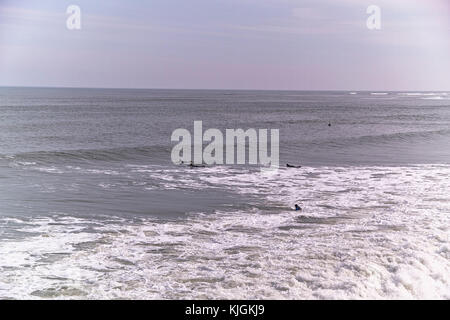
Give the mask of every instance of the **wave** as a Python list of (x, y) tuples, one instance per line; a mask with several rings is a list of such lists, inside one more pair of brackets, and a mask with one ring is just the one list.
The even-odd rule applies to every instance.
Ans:
[[(88, 149), (66, 150), (36, 151), (13, 154), (6, 154), (0, 155), (0, 160), (11, 162), (24, 166), (35, 165), (53, 165), (71, 163), (117, 162), (124, 161), (136, 161), (142, 163), (156, 163), (167, 162), (170, 158), (170, 154), (172, 147), (171, 143), (164, 146), (158, 145), (112, 148)], [(297, 141), (305, 146), (311, 146), (325, 148), (348, 147), (366, 145), (386, 145), (405, 142), (430, 142), (436, 139), (444, 138), (450, 136), (450, 129), (440, 129), (442, 130), (400, 132), (388, 134), (379, 134), (350, 137), (338, 137), (333, 139), (325, 140), (320, 139), (311, 141)], [(281, 151), (293, 152), (298, 148), (299, 144), (292, 144), (292, 141), (284, 143), (282, 139), (280, 147)], [(301, 122), (316, 122), (316, 120), (307, 120)], [(297, 123), (294, 119), (288, 123)], [(271, 122), (267, 120), (266, 125), (270, 125)]]
[(432, 97), (427, 97), (421, 99), (423, 100), (449, 100), (441, 96), (434, 96)]
[[(66, 298), (91, 299), (249, 299), (449, 299), (449, 251), (447, 227), (449, 220), (449, 186), (450, 166), (425, 166), (409, 167), (305, 167), (297, 170), (285, 169), (269, 176), (256, 172), (244, 172), (240, 174), (216, 168), (201, 176), (191, 173), (192, 180), (203, 184), (204, 188), (233, 188), (243, 197), (258, 195), (257, 205), (243, 208), (235, 206), (209, 214), (202, 211), (188, 214), (183, 218), (162, 220), (149, 217), (129, 219), (110, 215), (87, 217), (68, 214), (45, 217), (0, 217), (0, 226), (11, 228), (8, 234), (19, 233), (24, 237), (0, 242), (0, 282), (6, 299), (62, 299)], [(294, 203), (300, 203), (304, 209), (300, 214), (291, 209)], [(178, 168), (159, 173), (178, 177)]]
[(327, 141), (337, 146), (348, 145), (357, 145), (369, 143), (374, 144), (386, 144), (398, 142), (409, 142), (421, 140), (422, 141), (431, 141), (437, 137), (445, 137), (450, 135), (450, 129), (441, 129), (443, 130), (425, 131), (421, 131), (401, 132), (389, 134), (369, 135), (361, 136), (357, 137), (353, 137), (337, 140)]
[(108, 162), (112, 161), (135, 160), (141, 159), (150, 160), (155, 160), (167, 157), (167, 153), (170, 152), (170, 146), (162, 146), (155, 145), (151, 146), (144, 146), (126, 147), (114, 148), (92, 149), (64, 150), (42, 151), (36, 151), (21, 153), (10, 155), (1, 155), (0, 159), (12, 160), (26, 164), (27, 163), (35, 164), (36, 163), (53, 163), (63, 161), (80, 161), (84, 162), (97, 161), (104, 161)]

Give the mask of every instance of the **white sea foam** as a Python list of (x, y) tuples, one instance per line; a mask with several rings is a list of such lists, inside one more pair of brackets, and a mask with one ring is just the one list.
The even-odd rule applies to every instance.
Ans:
[(443, 92), (439, 93), (434, 93), (430, 92), (424, 93), (417, 92), (413, 93), (398, 93), (399, 96), (403, 96), (407, 97), (416, 98), (423, 100), (446, 100), (447, 93)]
[(432, 97), (427, 97), (421, 98), (424, 100), (444, 100), (445, 98), (441, 96), (434, 96)]
[[(285, 299), (304, 298), (310, 299), (363, 298), (427, 298), (450, 299), (449, 223), (450, 201), (450, 166), (427, 165), (411, 167), (334, 167), (283, 169), (276, 175), (268, 176), (256, 171), (244, 171), (221, 167), (207, 168), (184, 174), (185, 178), (177, 181), (179, 187), (193, 183), (204, 188), (223, 188), (238, 191), (243, 196), (258, 196), (263, 204), (246, 210), (219, 211), (214, 214), (195, 213), (181, 219), (166, 221), (150, 218), (131, 223), (125, 219), (110, 217), (94, 220), (56, 214), (50, 217), (25, 220), (18, 218), (0, 218), (2, 228), (9, 227), (28, 236), (0, 242), (0, 297), (11, 298), (265, 298)], [(151, 174), (175, 188), (174, 175), (179, 175), (182, 168), (167, 170), (155, 168)], [(299, 213), (290, 209), (294, 203), (300, 203), (305, 210)]]

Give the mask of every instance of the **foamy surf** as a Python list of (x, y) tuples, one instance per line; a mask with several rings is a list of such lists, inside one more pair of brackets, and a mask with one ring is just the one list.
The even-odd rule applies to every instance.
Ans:
[[(450, 185), (450, 167), (445, 165), (431, 165), (400, 167), (307, 167), (299, 169), (281, 169), (277, 175), (267, 176), (253, 170), (241, 170), (222, 167), (209, 168), (185, 174), (185, 178), (176, 185), (174, 181), (180, 169), (133, 165), (133, 170), (144, 170), (176, 189), (193, 183), (202, 188), (233, 189), (250, 199), (256, 196), (260, 199), (244, 209), (217, 210), (214, 214), (194, 213), (172, 220), (144, 217), (131, 219), (107, 216), (94, 219), (58, 213), (45, 217), (1, 217), (0, 270), (0, 297), (22, 299), (71, 299), (75, 298), (104, 299), (169, 299), (192, 298), (257, 299), (262, 298), (285, 299), (360, 299), (364, 298), (385, 299), (450, 299), (449, 223), (450, 199), (448, 192)], [(300, 213), (290, 210), (294, 203), (300, 203), (305, 210)]]

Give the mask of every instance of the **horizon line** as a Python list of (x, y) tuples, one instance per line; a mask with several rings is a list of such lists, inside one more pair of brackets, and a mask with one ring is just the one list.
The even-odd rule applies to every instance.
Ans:
[(179, 88), (145, 87), (93, 87), (71, 86), (32, 86), (10, 85), (0, 85), (0, 88), (8, 88), (51, 89), (81, 89), (104, 90), (166, 90), (183, 91), (181, 90), (190, 91), (274, 91), (297, 92), (446, 92), (444, 93), (450, 92), (450, 90), (413, 90), (409, 89), (401, 90), (375, 90), (363, 89), (359, 90), (355, 89), (251, 89), (219, 88)]

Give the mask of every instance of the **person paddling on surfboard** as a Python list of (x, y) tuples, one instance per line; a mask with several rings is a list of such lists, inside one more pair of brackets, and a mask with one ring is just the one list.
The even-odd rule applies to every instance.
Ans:
[(191, 161), (189, 165), (189, 167), (194, 168), (203, 168), (206, 166), (202, 164), (203, 165), (198, 165), (193, 163), (195, 162)]

